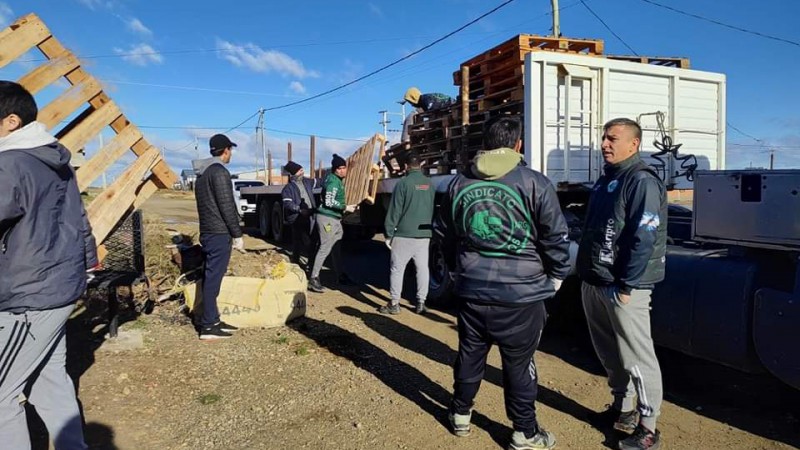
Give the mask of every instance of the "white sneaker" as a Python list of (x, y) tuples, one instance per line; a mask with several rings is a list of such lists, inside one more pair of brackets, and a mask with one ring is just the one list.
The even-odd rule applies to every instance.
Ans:
[(457, 436), (461, 437), (468, 436), (471, 432), (470, 426), (471, 416), (471, 410), (470, 413), (466, 415), (457, 414), (451, 412), (448, 416), (451, 427), (452, 432)]
[(552, 433), (548, 432), (541, 428), (532, 438), (526, 438), (523, 432), (518, 431), (514, 431), (508, 450), (534, 450), (551, 449), (555, 446), (556, 442), (555, 438)]

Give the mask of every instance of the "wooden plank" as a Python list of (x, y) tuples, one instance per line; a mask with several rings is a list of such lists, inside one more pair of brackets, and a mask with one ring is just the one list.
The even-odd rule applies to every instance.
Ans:
[[(161, 188), (171, 188), (178, 179), (177, 175), (172, 171), (165, 161), (161, 160), (152, 168), (153, 175), (156, 175), (155, 182)], [(39, 45), (39, 49), (49, 58), (54, 58), (69, 51), (54, 37), (50, 37)], [(79, 67), (65, 75), (68, 81), (73, 84), (78, 84), (91, 76), (81, 67)], [(130, 148), (137, 156), (141, 155), (148, 150), (151, 145), (146, 139), (141, 139)], [(99, 109), (105, 103), (111, 101), (106, 93), (102, 92), (89, 101), (92, 106)], [(118, 132), (126, 128), (130, 123), (124, 114), (111, 123), (111, 128)]]
[[(470, 88), (468, 82), (464, 82), (461, 86), (461, 105), (462, 125), (469, 125), (469, 108)], [(469, 80), (469, 76), (470, 68), (466, 65), (461, 65), (461, 80)]]
[(2, 68), (45, 40), (50, 36), (50, 32), (41, 20), (34, 14), (29, 14), (16, 21), (0, 33), (0, 68)]
[(140, 186), (137, 192), (136, 198), (133, 203), (133, 208), (136, 209), (140, 208), (147, 200), (149, 198), (159, 189), (155, 182), (153, 181), (151, 176), (145, 183)]
[(74, 153), (81, 149), (104, 128), (123, 113), (113, 101), (106, 104), (94, 111), (87, 117), (82, 120), (73, 128), (62, 137), (57, 136), (61, 144)]
[(45, 124), (48, 129), (51, 129), (71, 114), (82, 105), (99, 94), (102, 89), (99, 82), (93, 78), (89, 77), (80, 83), (73, 86), (56, 99), (40, 110), (38, 115), (37, 120)]
[(117, 135), (107, 144), (101, 149), (86, 163), (77, 170), (77, 179), (79, 190), (82, 192), (98, 177), (110, 166), (134, 145), (143, 139), (141, 132), (134, 125), (130, 125)]
[(140, 181), (156, 162), (161, 159), (160, 152), (155, 147), (151, 147), (126, 169), (124, 173), (115, 180), (113, 184), (104, 191), (87, 207), (87, 213), (93, 229), (93, 235), (98, 243), (102, 243), (111, 231), (135, 201), (140, 185)]
[(66, 53), (39, 66), (19, 79), (18, 82), (30, 92), (35, 94), (56, 81), (61, 77), (74, 70), (79, 66), (79, 62), (75, 56), (70, 53)]

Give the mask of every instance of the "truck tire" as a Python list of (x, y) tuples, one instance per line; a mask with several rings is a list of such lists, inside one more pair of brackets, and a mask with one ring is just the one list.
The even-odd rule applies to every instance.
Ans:
[(267, 199), (261, 199), (257, 205), (258, 227), (258, 231), (261, 237), (265, 239), (269, 237), (270, 229), (271, 229), (270, 224), (271, 219), (270, 214), (270, 206)]
[(452, 298), (452, 290), (454, 286), (454, 281), (451, 271), (446, 262), (443, 247), (435, 236), (430, 240), (429, 259), (430, 279), (429, 283), (428, 303), (441, 305), (450, 302)]
[(275, 201), (272, 206), (271, 215), (270, 214), (271, 220), (270, 227), (272, 232), (271, 236), (274, 241), (279, 243), (282, 242), (285, 236), (284, 230), (283, 213), (283, 209), (281, 203), (277, 201)]

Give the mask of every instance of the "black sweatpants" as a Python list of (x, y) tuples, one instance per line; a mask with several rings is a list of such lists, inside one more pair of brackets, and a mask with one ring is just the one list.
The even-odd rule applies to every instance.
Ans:
[(302, 254), (305, 253), (308, 257), (305, 269), (309, 273), (313, 266), (315, 257), (319, 244), (319, 237), (316, 230), (316, 226), (312, 227), (309, 219), (301, 216), (291, 225), (292, 255), (289, 261), (295, 264), (300, 264)]
[(466, 415), (470, 411), (484, 375), (487, 355), (492, 344), (497, 344), (501, 355), (506, 412), (516, 431), (531, 433), (538, 431), (534, 404), (537, 397), (537, 376), (533, 356), (538, 346), (546, 318), (545, 304), (540, 301), (528, 304), (503, 306), (473, 303), (466, 299), (463, 303), (458, 315), (459, 349), (454, 369), (454, 396), (450, 411)]
[(221, 321), (217, 304), (217, 300), (221, 287), (222, 280), (227, 270), (231, 255), (232, 245), (232, 237), (227, 234), (200, 234), (200, 241), (205, 260), (203, 288), (202, 315), (198, 323), (202, 327), (210, 327)]

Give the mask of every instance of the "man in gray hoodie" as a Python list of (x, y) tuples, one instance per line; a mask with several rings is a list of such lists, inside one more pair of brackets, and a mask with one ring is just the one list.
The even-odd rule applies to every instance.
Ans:
[(35, 407), (57, 449), (86, 449), (74, 384), (66, 372), (66, 322), (86, 287), (88, 270), (97, 266), (96, 244), (82, 202), (73, 170), (70, 165), (71, 154), (36, 119), (38, 110), (32, 95), (16, 82), (0, 81), (0, 243), (0, 367), (0, 447), (11, 449), (30, 449), (30, 440), (21, 396), (25, 389), (30, 389), (27, 402)]

